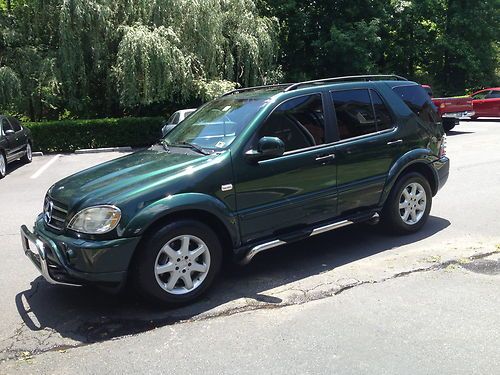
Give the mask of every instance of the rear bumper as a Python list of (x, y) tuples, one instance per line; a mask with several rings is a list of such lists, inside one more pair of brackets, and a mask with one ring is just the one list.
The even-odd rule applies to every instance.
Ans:
[(444, 113), (440, 116), (443, 118), (453, 118), (459, 120), (457, 119), (467, 118), (471, 117), (475, 115), (475, 113), (472, 109), (471, 111), (464, 111), (449, 113)]
[(449, 158), (445, 157), (443, 157), (431, 163), (431, 164), (436, 172), (437, 176), (437, 187), (436, 192), (440, 190), (445, 184), (447, 181), (449, 176), (450, 162)]
[(98, 284), (111, 287), (120, 287), (125, 281), (129, 262), (140, 239), (139, 237), (119, 239), (108, 241), (88, 241), (56, 234), (46, 231), (43, 225), (43, 219), (38, 217), (32, 233), (24, 224), (21, 228), (21, 236), (23, 251), (40, 272), (47, 282), (54, 284), (77, 286), (87, 284)]

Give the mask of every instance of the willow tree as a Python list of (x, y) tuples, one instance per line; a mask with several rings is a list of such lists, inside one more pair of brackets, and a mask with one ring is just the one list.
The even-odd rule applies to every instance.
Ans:
[(182, 102), (203, 92), (205, 96), (217, 87), (228, 88), (227, 81), (233, 82), (233, 86), (264, 83), (274, 77), (277, 47), (276, 42), (277, 24), (274, 19), (259, 16), (252, 0), (169, 0), (163, 1), (157, 0), (146, 4), (141, 3), (141, 11), (133, 13), (142, 15), (141, 23), (122, 28), (123, 36), (118, 47), (117, 62), (115, 69), (121, 103), (126, 107), (137, 105), (146, 105), (156, 102), (176, 100)]

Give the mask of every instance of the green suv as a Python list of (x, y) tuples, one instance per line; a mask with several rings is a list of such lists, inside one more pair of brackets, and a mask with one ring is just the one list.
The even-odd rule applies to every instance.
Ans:
[(111, 289), (130, 283), (143, 296), (168, 304), (182, 304), (196, 299), (211, 285), (220, 269), (223, 259), (246, 264), (259, 252), (354, 223), (380, 221), (393, 231), (404, 234), (418, 231), (427, 220), (433, 197), (446, 181), (449, 173), (449, 161), (445, 154), (444, 132), (435, 107), (421, 86), (397, 76), (355, 76), (234, 90), (204, 105), (175, 128), (157, 144), (148, 149), (98, 165), (61, 180), (47, 191), (43, 211), (36, 220), (33, 231), (22, 225), (21, 231), (24, 251), (49, 283), (73, 285), (96, 284)]

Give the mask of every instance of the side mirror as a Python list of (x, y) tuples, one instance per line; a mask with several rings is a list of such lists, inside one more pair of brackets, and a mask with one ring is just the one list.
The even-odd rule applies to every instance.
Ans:
[(283, 155), (285, 151), (285, 146), (282, 140), (277, 137), (262, 137), (258, 142), (256, 150), (250, 150), (245, 153), (247, 159), (253, 161), (257, 161), (277, 157)]
[(8, 129), (10, 130), (5, 130), (5, 135), (10, 135), (15, 133), (14, 130), (12, 130)]

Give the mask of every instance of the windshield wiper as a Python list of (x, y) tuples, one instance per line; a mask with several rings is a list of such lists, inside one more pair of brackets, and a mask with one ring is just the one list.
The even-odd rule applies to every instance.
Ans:
[(185, 141), (179, 142), (181, 143), (170, 145), (173, 147), (184, 147), (186, 146), (204, 155), (208, 155), (211, 154), (203, 149), (203, 148), (196, 144), (190, 143)]

